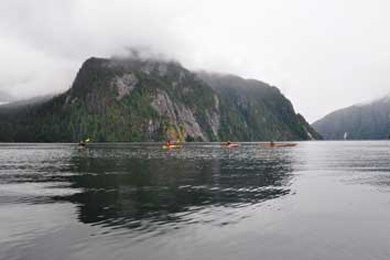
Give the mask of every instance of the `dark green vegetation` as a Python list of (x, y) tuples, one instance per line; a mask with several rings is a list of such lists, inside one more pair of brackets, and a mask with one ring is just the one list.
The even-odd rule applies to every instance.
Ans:
[(317, 134), (300, 114), (296, 114), (290, 101), (284, 97), (278, 88), (269, 86), (269, 85), (260, 81), (251, 79), (247, 80), (233, 75), (212, 74), (206, 73), (200, 73), (197, 75), (213, 88), (221, 98), (220, 104), (221, 126), (219, 133), (222, 140), (232, 139), (256, 141), (259, 140), (296, 140), (321, 139), (321, 135)]
[(360, 105), (356, 105), (346, 108), (338, 110), (313, 123), (313, 128), (317, 130), (325, 139), (333, 140), (344, 139), (344, 134), (348, 139), (359, 140), (363, 140), (388, 139), (390, 132), (390, 101), (389, 97), (385, 97), (369, 104)]
[(105, 59), (91, 58), (86, 61), (78, 73), (73, 85), (67, 92), (52, 98), (4, 106), (0, 106), (0, 141), (7, 142), (74, 142), (89, 137), (94, 141), (106, 142), (119, 141), (152, 141), (170, 139), (177, 139), (191, 141), (213, 141), (226, 140), (249, 141), (276, 140), (298, 140), (317, 139), (321, 137), (309, 126), (301, 115), (295, 113), (291, 102), (284, 97), (277, 88), (255, 80), (245, 80), (236, 76), (207, 74), (203, 73), (197, 74), (190, 72), (177, 63), (151, 60), (129, 59)]

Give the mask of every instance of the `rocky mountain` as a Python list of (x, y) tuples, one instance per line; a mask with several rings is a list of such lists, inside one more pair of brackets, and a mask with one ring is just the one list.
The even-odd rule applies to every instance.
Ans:
[(35, 142), (73, 142), (88, 137), (95, 141), (153, 141), (171, 139), (194, 141), (210, 141), (229, 140), (250, 141), (273, 140), (303, 140), (319, 138), (318, 134), (309, 126), (302, 116), (296, 114), (290, 101), (285, 98), (277, 88), (255, 80), (246, 80), (236, 76), (201, 73), (193, 73), (175, 62), (135, 59), (110, 59), (90, 58), (81, 67), (72, 86), (68, 91), (49, 100), (27, 105), (0, 109), (0, 141)]
[(333, 140), (344, 139), (344, 137), (355, 140), (382, 139), (388, 139), (390, 132), (390, 96), (385, 97), (369, 103), (356, 105), (335, 111), (312, 124), (313, 128), (319, 132), (325, 139)]

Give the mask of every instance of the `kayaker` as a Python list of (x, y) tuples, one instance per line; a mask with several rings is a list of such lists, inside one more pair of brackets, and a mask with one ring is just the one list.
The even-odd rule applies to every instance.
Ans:
[(226, 143), (226, 147), (229, 148), (236, 148), (240, 146), (241, 145), (235, 142), (227, 141)]
[(276, 145), (274, 143), (271, 139), (270, 144), (270, 146), (273, 147)]
[(83, 141), (80, 141), (78, 145), (81, 147), (87, 147), (87, 142)]
[(85, 147), (86, 148), (88, 143), (90, 140), (90, 138), (87, 138), (87, 139), (80, 141), (78, 145), (81, 147)]

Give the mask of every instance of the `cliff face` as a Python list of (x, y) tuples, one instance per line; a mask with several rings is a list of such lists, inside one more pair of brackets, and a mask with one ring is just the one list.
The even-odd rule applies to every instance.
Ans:
[(333, 112), (321, 119), (313, 123), (313, 128), (319, 132), (325, 139), (332, 140), (337, 140), (344, 139), (344, 135), (348, 139), (354, 140), (387, 139), (390, 133), (390, 97), (385, 97), (371, 103), (362, 105), (356, 105)]
[(0, 113), (0, 141), (29, 141), (60, 142), (77, 141), (87, 137), (97, 141), (148, 141), (174, 139), (193, 141), (239, 140), (244, 141), (275, 140), (306, 140), (317, 135), (303, 123), (304, 119), (296, 115), (290, 102), (276, 89), (258, 81), (246, 80), (233, 76), (205, 74), (196, 74), (187, 70), (177, 63), (148, 60), (131, 59), (121, 60), (91, 58), (85, 62), (78, 73), (71, 89), (65, 93), (42, 103), (15, 109), (2, 109)]

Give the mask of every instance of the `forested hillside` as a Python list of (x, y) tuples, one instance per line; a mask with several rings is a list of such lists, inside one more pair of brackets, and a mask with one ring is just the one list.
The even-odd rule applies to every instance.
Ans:
[(55, 97), (17, 105), (0, 106), (0, 141), (7, 142), (75, 142), (87, 137), (99, 142), (144, 141), (159, 141), (169, 139), (193, 141), (215, 141), (226, 140), (249, 141), (274, 140), (306, 140), (320, 137), (306, 122), (302, 116), (296, 114), (290, 101), (283, 96), (277, 88), (255, 80), (246, 80), (236, 76), (201, 73), (196, 74), (184, 68), (176, 62), (134, 59), (110, 59), (90, 58), (81, 67), (71, 88), (66, 92)]

